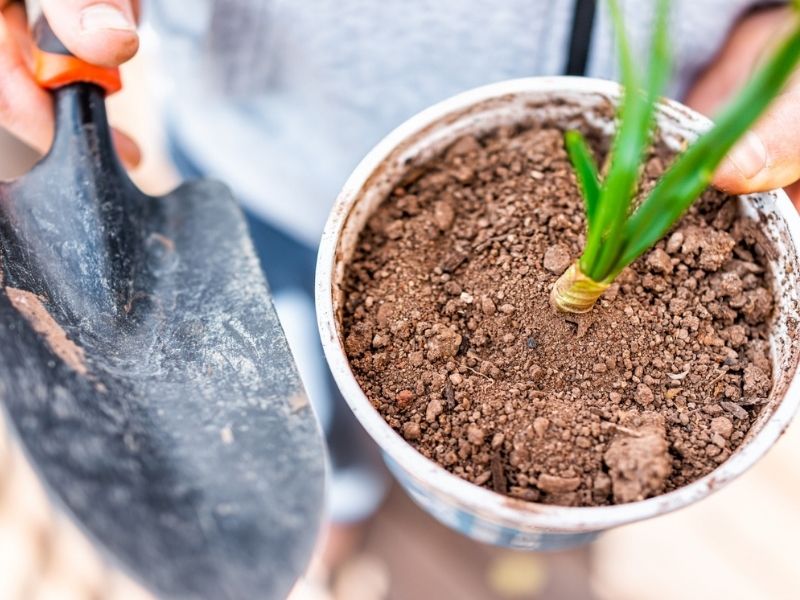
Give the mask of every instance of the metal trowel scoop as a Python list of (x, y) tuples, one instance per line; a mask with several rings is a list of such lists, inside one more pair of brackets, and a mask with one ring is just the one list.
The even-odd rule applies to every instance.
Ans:
[(225, 186), (207, 181), (186, 183), (164, 198), (144, 195), (129, 179), (113, 151), (103, 97), (118, 85), (118, 73), (81, 63), (61, 45), (42, 20), (34, 31), (40, 51), (36, 68), (39, 81), (54, 92), (57, 134), (50, 153), (23, 178), (0, 184), (0, 405), (17, 439), (54, 500), (113, 562), (160, 598), (249, 599), (283, 598), (307, 564), (320, 523), (323, 498), (324, 454), (322, 438), (274, 310), (239, 208)]

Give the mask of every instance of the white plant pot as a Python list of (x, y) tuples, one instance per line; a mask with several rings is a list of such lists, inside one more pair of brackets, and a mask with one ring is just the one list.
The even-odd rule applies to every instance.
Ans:
[[(800, 218), (783, 190), (741, 197), (744, 210), (759, 220), (778, 253), (771, 265), (777, 301), (772, 327), (773, 387), (769, 400), (740, 447), (724, 463), (703, 478), (667, 494), (634, 503), (597, 507), (568, 507), (531, 503), (506, 497), (463, 480), (420, 454), (389, 426), (370, 403), (353, 375), (344, 350), (341, 320), (343, 299), (342, 285), (345, 269), (366, 221), (411, 166), (426, 162), (463, 134), (480, 135), (500, 126), (540, 117), (566, 124), (586, 119), (611, 131), (614, 124), (600, 108), (620, 97), (620, 87), (612, 82), (585, 78), (547, 77), (506, 81), (471, 90), (437, 104), (405, 122), (378, 144), (359, 164), (346, 183), (333, 208), (321, 242), (316, 279), (317, 315), (326, 357), (340, 389), (355, 416), (382, 450), (387, 464), (400, 483), (420, 506), (445, 524), (477, 540), (507, 547), (534, 550), (554, 550), (585, 543), (606, 529), (661, 515), (697, 502), (739, 476), (761, 458), (783, 433), (800, 404), (800, 377), (797, 373), (800, 354), (800, 332), (790, 334), (800, 321), (800, 267), (797, 250), (800, 240)], [(710, 125), (710, 120), (676, 102), (666, 101), (659, 107), (658, 120), (665, 141), (677, 145), (692, 140)]]

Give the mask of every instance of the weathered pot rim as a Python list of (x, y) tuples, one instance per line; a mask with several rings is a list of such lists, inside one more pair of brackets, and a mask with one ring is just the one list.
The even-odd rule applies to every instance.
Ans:
[[(686, 486), (659, 496), (627, 504), (596, 507), (570, 507), (532, 503), (506, 497), (463, 480), (422, 455), (389, 426), (363, 393), (350, 368), (340, 337), (334, 305), (334, 277), (339, 255), (340, 235), (364, 187), (369, 185), (381, 165), (398, 146), (453, 114), (460, 116), (474, 105), (505, 96), (530, 93), (598, 94), (610, 98), (618, 97), (621, 89), (616, 82), (580, 77), (536, 77), (503, 81), (467, 91), (443, 101), (419, 113), (398, 127), (373, 148), (355, 169), (345, 184), (331, 212), (320, 244), (316, 278), (316, 299), (318, 323), (327, 360), (342, 393), (358, 420), (386, 454), (439, 496), (455, 498), (462, 507), (483, 514), (488, 514), (511, 527), (558, 532), (582, 532), (600, 530), (660, 515), (696, 502), (733, 480), (754, 464), (783, 435), (800, 403), (800, 375), (797, 371), (797, 353), (793, 350), (792, 379), (772, 414), (757, 433), (743, 443), (731, 457), (709, 474)], [(800, 242), (800, 218), (783, 189), (765, 193), (774, 198), (778, 214), (786, 221), (795, 250)], [(665, 100), (660, 109), (674, 117), (706, 128), (711, 123), (708, 119), (675, 101)]]

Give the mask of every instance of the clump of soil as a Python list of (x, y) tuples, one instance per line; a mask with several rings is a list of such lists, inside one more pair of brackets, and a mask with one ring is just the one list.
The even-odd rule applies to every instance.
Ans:
[[(548, 125), (499, 130), (485, 138), (464, 137), (427, 165), (413, 169), (371, 218), (361, 236), (345, 278), (343, 325), (346, 351), (358, 381), (375, 408), (417, 450), (468, 481), (523, 500), (577, 506), (593, 506), (634, 501), (676, 489), (710, 472), (737, 448), (756, 417), (772, 386), (767, 322), (773, 309), (773, 295), (765, 267), (768, 248), (755, 222), (739, 215), (735, 199), (710, 189), (665, 239), (624, 272), (588, 316), (576, 318), (555, 312), (549, 305), (549, 292), (556, 279), (580, 253), (585, 241), (582, 201), (562, 142), (563, 131)], [(672, 155), (666, 147), (654, 148), (645, 169), (643, 189), (649, 189)], [(602, 159), (606, 142), (594, 133), (595, 150)]]

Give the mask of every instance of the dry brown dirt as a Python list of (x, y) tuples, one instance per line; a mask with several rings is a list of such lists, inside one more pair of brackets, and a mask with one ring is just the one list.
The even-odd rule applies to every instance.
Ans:
[[(584, 243), (584, 219), (580, 195), (562, 141), (563, 132), (551, 126), (499, 130), (483, 139), (464, 137), (424, 167), (414, 169), (370, 218), (346, 273), (343, 325), (346, 350), (358, 382), (383, 418), (422, 454), (469, 481), (507, 495), (536, 502), (589, 506), (635, 501), (678, 488), (710, 472), (733, 453), (752, 424), (772, 386), (767, 329), (774, 299), (765, 269), (763, 237), (755, 223), (738, 215), (735, 200), (717, 191), (707, 191), (668, 236), (621, 275), (588, 317), (574, 318), (556, 312), (549, 306), (549, 291), (559, 274), (579, 255)], [(644, 175), (646, 191), (671, 155), (659, 146), (650, 155)], [(603, 142), (594, 135), (595, 150), (603, 158)]]

